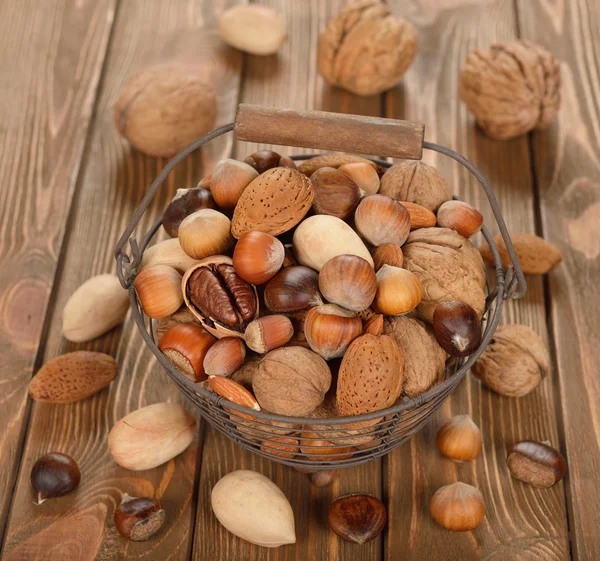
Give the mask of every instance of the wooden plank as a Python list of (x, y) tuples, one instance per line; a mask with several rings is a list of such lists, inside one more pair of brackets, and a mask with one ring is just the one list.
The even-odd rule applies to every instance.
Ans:
[[(128, 412), (153, 402), (183, 400), (182, 396), (158, 366), (145, 346), (132, 320), (89, 345), (72, 345), (61, 338), (61, 310), (72, 291), (91, 275), (114, 270), (113, 248), (150, 183), (167, 160), (147, 157), (134, 151), (118, 136), (113, 123), (113, 105), (123, 81), (140, 69), (155, 62), (180, 61), (196, 63), (221, 94), (219, 101), (219, 121), (233, 120), (242, 58), (222, 43), (214, 31), (202, 29), (203, 23), (213, 21), (214, 10), (223, 8), (228, 2), (129, 0), (120, 5), (104, 74), (101, 93), (91, 135), (91, 145), (85, 159), (77, 205), (72, 220), (57, 297), (56, 312), (52, 317), (45, 358), (81, 347), (114, 354), (120, 366), (120, 375), (107, 390), (92, 398), (73, 405), (34, 404), (6, 539), (6, 559), (188, 559), (194, 512), (196, 467), (201, 438), (181, 456), (161, 467), (143, 472), (133, 472), (118, 468), (107, 450), (107, 435), (114, 423)], [(64, 451), (77, 459), (82, 471), (82, 483), (75, 494), (49, 501), (40, 507), (33, 505), (29, 477), (32, 464), (40, 455), (51, 450)], [(123, 491), (135, 496), (148, 495), (160, 497), (167, 512), (166, 527), (150, 542), (131, 543), (119, 537), (114, 527), (113, 514)], [(183, 163), (169, 178), (166, 186), (143, 219), (141, 228), (148, 228), (177, 188), (194, 185), (202, 175), (201, 159), (210, 165), (230, 150), (231, 135)]]
[[(303, 559), (351, 559), (355, 561), (380, 559), (382, 555), (382, 539), (377, 539), (360, 547), (344, 542), (327, 529), (327, 510), (332, 500), (341, 495), (353, 492), (366, 492), (382, 498), (381, 460), (366, 465), (338, 472), (338, 477), (330, 487), (318, 489), (311, 486), (308, 477), (289, 468), (242, 451), (238, 446), (216, 431), (210, 430), (206, 437), (201, 470), (193, 558), (229, 561), (233, 559), (253, 560), (258, 559), (282, 560)], [(246, 57), (241, 101), (276, 107), (299, 109), (313, 109), (376, 116), (380, 113), (380, 97), (362, 98), (328, 87), (316, 73), (316, 45), (318, 34), (326, 24), (345, 4), (344, 0), (325, 2), (289, 2), (285, 0), (268, 0), (262, 3), (271, 6), (284, 16), (289, 23), (289, 39), (276, 57)], [(235, 469), (250, 469), (258, 471), (271, 478), (282, 490), (290, 501), (295, 514), (297, 543), (272, 550), (252, 545), (235, 537), (224, 529), (213, 515), (210, 504), (210, 491), (220, 477)], [(269, 145), (250, 143), (239, 143), (233, 157), (242, 158)], [(308, 152), (304, 149), (272, 147), (280, 153), (287, 154)]]
[(0, 324), (0, 427), (0, 541), (3, 535), (22, 448), (23, 436), (28, 417), (27, 387), (39, 348), (67, 220), (77, 178), (115, 9), (115, 0), (48, 0), (42, 4), (31, 0), (5, 0), (0, 5), (0, 66), (3, 78), (0, 82), (0, 235), (0, 306), (3, 320)]
[[(485, 559), (489, 561), (534, 559), (569, 560), (565, 505), (562, 483), (548, 490), (534, 489), (510, 478), (505, 463), (507, 448), (516, 441), (527, 438), (546, 440), (560, 446), (556, 419), (555, 392), (558, 376), (555, 372), (531, 394), (518, 400), (500, 397), (483, 388), (477, 380), (469, 377), (443, 406), (430, 424), (407, 445), (391, 454), (387, 460), (387, 493), (391, 524), (387, 534), (386, 557), (395, 560), (401, 550), (403, 559)], [(480, 168), (493, 185), (509, 228), (515, 231), (535, 231), (535, 202), (526, 137), (507, 142), (492, 141), (482, 136), (458, 98), (458, 73), (468, 51), (477, 46), (484, 47), (497, 40), (510, 40), (516, 37), (516, 14), (512, 0), (471, 1), (461, 0), (433, 4), (424, 0), (410, 4), (397, 0), (391, 3), (395, 12), (408, 18), (419, 28), (419, 54), (401, 86), (389, 94), (388, 116), (425, 122), (426, 139), (446, 145), (466, 155)], [(458, 480), (473, 484), (481, 490), (486, 502), (486, 521), (474, 532), (454, 533), (441, 529), (430, 517), (428, 507), (431, 496), (439, 487)], [(437, 429), (451, 415), (469, 413), (482, 430), (484, 443), (481, 457), (471, 463), (455, 464), (439, 455), (434, 445)], [(541, 278), (528, 277), (529, 291), (523, 300), (508, 303), (502, 321), (528, 324), (547, 340), (543, 283)], [(444, 157), (428, 153), (424, 159), (442, 171), (457, 194), (481, 209), (491, 230), (496, 232), (490, 210), (481, 189), (467, 172)]]
[(600, 421), (598, 417), (600, 360), (596, 350), (600, 348), (597, 280), (600, 276), (598, 220), (600, 216), (600, 151), (597, 138), (600, 127), (600, 109), (598, 105), (600, 37), (600, 4), (591, 0), (574, 0), (562, 3), (517, 2), (521, 36), (544, 45), (561, 61), (562, 91), (562, 107), (558, 119), (549, 130), (531, 135), (531, 141), (541, 212), (542, 235), (559, 246), (565, 255), (562, 266), (549, 277), (550, 315), (559, 375), (560, 399), (569, 472), (566, 482), (570, 511), (571, 544), (574, 559), (590, 561), (600, 559), (600, 541), (597, 530), (600, 526), (600, 492), (598, 486), (598, 468), (600, 464)]

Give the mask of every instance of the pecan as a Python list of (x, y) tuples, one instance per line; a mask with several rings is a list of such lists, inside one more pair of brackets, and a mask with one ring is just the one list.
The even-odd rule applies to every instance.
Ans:
[(253, 288), (236, 274), (232, 265), (225, 263), (214, 263), (200, 268), (193, 272), (188, 281), (186, 290), (188, 299), (200, 312), (204, 317), (239, 331), (243, 331), (247, 323), (256, 317), (257, 303)]

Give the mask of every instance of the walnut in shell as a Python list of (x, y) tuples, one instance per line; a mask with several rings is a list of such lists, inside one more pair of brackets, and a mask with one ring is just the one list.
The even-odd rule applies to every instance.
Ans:
[(319, 39), (318, 48), (318, 69), (327, 82), (363, 96), (378, 94), (396, 85), (410, 66), (417, 51), (417, 34), (415, 28), (408, 22), (391, 14), (388, 7), (376, 0), (361, 0), (345, 7), (331, 20)]
[(511, 324), (498, 327), (491, 341), (470, 371), (486, 386), (499, 394), (511, 397), (521, 397), (532, 391), (548, 373), (550, 368), (550, 359), (546, 345), (538, 335), (528, 326), (515, 324)]
[(420, 161), (403, 161), (394, 165), (385, 172), (382, 178), (379, 193), (393, 198), (399, 201), (414, 203), (418, 204), (434, 212), (445, 202), (453, 198), (447, 181), (436, 169)]
[(325, 360), (312, 351), (302, 347), (283, 347), (267, 353), (261, 361), (258, 368), (253, 377), (252, 384), (255, 396), (262, 409), (274, 413), (290, 416), (304, 416), (316, 408), (322, 401), (331, 384), (331, 372)]
[(394, 404), (400, 395), (404, 378), (405, 361), (402, 353), (393, 339), (385, 335), (377, 336), (366, 334), (355, 339), (348, 348), (343, 358), (338, 375), (337, 388), (337, 407), (342, 416), (363, 414), (387, 408)]
[(237, 239), (248, 231), (257, 230), (276, 236), (288, 231), (299, 223), (310, 209), (314, 198), (314, 191), (310, 179), (302, 173), (294, 169), (283, 167), (276, 167), (268, 170), (252, 181), (244, 190), (236, 205), (231, 224), (231, 232)]
[(394, 340), (404, 355), (405, 363), (405, 376), (403, 386), (403, 394), (409, 397), (414, 397), (427, 391), (437, 384), (442, 381), (445, 368), (446, 353), (438, 343), (430, 326), (410, 315), (385, 318), (383, 332)]
[(513, 42), (493, 45), (487, 49), (476, 49), (470, 52), (460, 73), (460, 96), (476, 119), (479, 125), (487, 136), (501, 140), (513, 138), (533, 130), (546, 128), (554, 119), (560, 107), (560, 65), (544, 47), (527, 40), (519, 40)]
[(215, 92), (211, 86), (203, 81), (193, 69), (179, 64), (153, 66), (134, 77), (123, 86), (114, 108), (114, 119), (117, 130), (137, 149), (152, 156), (172, 156), (196, 139), (210, 131), (214, 125), (217, 109)]
[(451, 299), (461, 300), (473, 307), (480, 317), (485, 310), (485, 292), (486, 280), (483, 262), (478, 250), (465, 238), (452, 229), (432, 227), (413, 230), (402, 248), (404, 255), (404, 267), (415, 274), (421, 283), (423, 291), (422, 300), (416, 310), (431, 323), (435, 308), (440, 302)]

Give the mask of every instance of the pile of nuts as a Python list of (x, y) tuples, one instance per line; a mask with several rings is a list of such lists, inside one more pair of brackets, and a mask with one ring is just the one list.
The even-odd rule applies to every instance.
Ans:
[(156, 320), (158, 348), (187, 377), (239, 405), (285, 416), (306, 417), (306, 424), (273, 427), (270, 439), (240, 423), (237, 427), (271, 454), (290, 459), (299, 454), (315, 459), (348, 458), (361, 447), (376, 444), (366, 424), (348, 423), (316, 435), (309, 420), (359, 415), (388, 408), (406, 396), (412, 399), (443, 381), (447, 356), (466, 357), (479, 346), (485, 301), (485, 266), (479, 251), (467, 239), (482, 228), (482, 214), (465, 203), (453, 201), (447, 182), (435, 169), (421, 162), (400, 162), (384, 172), (373, 161), (346, 154), (322, 155), (296, 165), (291, 159), (266, 149), (241, 160), (223, 159), (196, 188), (179, 191), (163, 213), (163, 226), (171, 238), (148, 249), (134, 285), (145, 314)]

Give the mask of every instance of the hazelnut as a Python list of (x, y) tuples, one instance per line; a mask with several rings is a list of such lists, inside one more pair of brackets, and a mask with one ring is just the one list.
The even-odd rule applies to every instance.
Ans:
[(399, 201), (402, 206), (408, 211), (410, 218), (410, 230), (413, 230), (426, 227), (432, 227), (436, 225), (437, 221), (436, 215), (432, 211), (421, 205), (415, 203)]
[(560, 452), (548, 444), (540, 442), (527, 440), (516, 443), (510, 449), (507, 458), (507, 466), (512, 476), (533, 486), (544, 488), (553, 486), (564, 477), (566, 470), (566, 461)]
[(511, 397), (522, 397), (537, 387), (550, 370), (550, 358), (545, 344), (539, 336), (530, 328), (524, 325), (511, 324), (498, 327), (489, 344), (470, 371), (486, 386), (499, 394)]
[(244, 190), (259, 174), (254, 168), (243, 162), (232, 159), (226, 159), (217, 162), (211, 178), (210, 187), (210, 191), (218, 206), (223, 209), (233, 209), (236, 205)]
[(300, 449), (302, 453), (312, 460), (321, 461), (336, 461), (346, 459), (351, 457), (357, 449), (355, 447), (327, 440), (317, 433), (309, 431), (306, 431), (301, 434)]
[(231, 222), (225, 215), (215, 210), (206, 208), (199, 210), (186, 217), (179, 226), (179, 240), (181, 247), (187, 255), (197, 260), (214, 255), (227, 253), (233, 245), (234, 240), (230, 232)]
[(385, 195), (377, 194), (365, 197), (358, 206), (355, 213), (355, 226), (358, 233), (372, 245), (377, 246), (388, 243), (393, 243), (400, 246), (406, 241), (410, 231), (410, 216), (408, 212), (400, 203)]
[(203, 328), (198, 325), (189, 323), (178, 323), (168, 329), (160, 340), (158, 346), (168, 360), (187, 377), (195, 382), (201, 382), (207, 378), (204, 367), (204, 360), (207, 353), (216, 340), (213, 336), (205, 332)]
[(158, 531), (163, 526), (165, 519), (165, 512), (162, 508), (158, 500), (146, 497), (142, 498), (130, 497), (126, 492), (122, 498), (121, 504), (116, 510), (114, 516), (115, 526), (118, 532), (124, 537), (133, 541), (144, 541), (148, 539)]
[(39, 506), (48, 499), (63, 496), (72, 492), (78, 487), (81, 477), (80, 471), (77, 464), (73, 458), (65, 454), (57, 452), (53, 452), (40, 457), (33, 466), (30, 477), (32, 485), (37, 495), (36, 502)]
[(244, 233), (239, 239), (235, 247), (233, 255), (233, 265), (236, 272), (242, 279), (251, 284), (257, 285), (265, 283), (271, 279), (279, 270), (282, 266), (285, 255), (284, 247), (280, 240), (269, 234), (256, 230)]
[(398, 83), (411, 64), (417, 50), (417, 34), (415, 28), (407, 21), (392, 14), (389, 7), (375, 0), (363, 0), (350, 4), (340, 11), (330, 22), (319, 38), (317, 55), (319, 72), (330, 85), (338, 86), (362, 96), (367, 96), (379, 94), (391, 88)]
[(183, 296), (181, 288), (181, 276), (174, 268), (164, 265), (155, 265), (140, 271), (136, 277), (133, 284), (144, 311), (147, 316), (155, 319), (167, 317), (177, 311), (181, 306), (183, 302)]
[(192, 68), (177, 64), (155, 66), (145, 70), (128, 81), (122, 88), (114, 109), (114, 118), (117, 131), (137, 149), (149, 155), (170, 157), (213, 128), (217, 111), (216, 94), (212, 87), (203, 81)]
[(269, 150), (261, 150), (252, 154), (244, 159), (244, 162), (252, 167), (260, 174), (261, 174), (270, 169), (277, 167), (289, 167), (295, 169), (296, 165), (292, 159), (286, 156), (281, 156), (276, 152)]
[(244, 52), (255, 55), (270, 55), (275, 54), (287, 38), (287, 25), (284, 19), (272, 8), (256, 4), (242, 4), (231, 7), (221, 14), (218, 20), (218, 26), (222, 39), (231, 46)]
[(375, 497), (367, 494), (351, 494), (337, 498), (330, 506), (328, 514), (328, 523), (331, 530), (344, 540), (361, 545), (374, 539), (380, 535), (387, 523), (387, 514), (386, 509), (382, 501)]
[(483, 224), (483, 217), (481, 213), (470, 205), (461, 201), (452, 200), (444, 203), (440, 206), (437, 212), (437, 222), (440, 227), (446, 227), (454, 230), (464, 237), (468, 238), (479, 232)]
[(434, 311), (433, 320), (433, 326), (437, 341), (444, 350), (451, 356), (464, 357), (471, 355), (477, 348), (481, 341), (481, 323), (478, 315), (470, 305), (460, 300), (447, 300), (437, 305)]
[(461, 482), (457, 482), (452, 484), (441, 487), (433, 496), (430, 503), (430, 511), (435, 521), (442, 526), (450, 530), (460, 532), (473, 530), (480, 525), (485, 516), (485, 509), (483, 497), (480, 491), (472, 486)]
[(182, 221), (188, 216), (194, 212), (203, 208), (215, 209), (215, 202), (211, 194), (208, 190), (199, 188), (193, 189), (178, 189), (176, 194), (163, 213), (162, 223), (164, 228), (168, 235), (174, 238), (178, 236), (179, 227)]
[(360, 191), (357, 185), (349, 176), (334, 168), (324, 167), (315, 171), (310, 177), (314, 190), (313, 210), (317, 214), (323, 214), (335, 216), (343, 220), (349, 218), (354, 211), (360, 199)]
[(363, 321), (363, 333), (378, 336), (382, 334), (384, 325), (384, 316), (381, 314), (375, 314), (365, 321)]
[(398, 201), (416, 203), (435, 213), (443, 202), (452, 200), (452, 194), (447, 181), (436, 169), (420, 161), (403, 161), (394, 165), (385, 172), (381, 179), (380, 194), (389, 196)]
[(486, 49), (475, 49), (469, 53), (460, 73), (459, 91), (460, 97), (474, 115), (478, 124), (487, 136), (501, 140), (513, 138), (535, 129), (543, 129), (549, 126), (556, 116), (560, 106), (560, 65), (544, 47), (527, 40), (518, 40), (512, 42), (492, 45)]
[(224, 337), (215, 342), (208, 350), (204, 358), (203, 365), (207, 376), (229, 376), (244, 364), (246, 353), (246, 348), (243, 341), (237, 337)]
[(327, 360), (342, 356), (352, 341), (362, 333), (362, 321), (355, 313), (344, 309), (332, 304), (328, 304), (312, 308), (307, 315), (304, 328), (306, 339), (311, 349)]
[(197, 188), (201, 189), (210, 190), (210, 185), (212, 178), (212, 174), (209, 174), (205, 176), (197, 183)]
[(319, 274), (319, 288), (322, 294), (329, 302), (357, 312), (368, 308), (374, 300), (377, 289), (377, 280), (372, 265), (362, 258), (355, 255), (339, 255), (331, 259), (324, 264)]
[(376, 248), (372, 254), (374, 262), (375, 270), (379, 271), (383, 265), (388, 265), (401, 268), (403, 264), (403, 253), (401, 248), (397, 245), (393, 243), (386, 243)]
[(262, 451), (272, 455), (289, 459), (293, 458), (299, 452), (299, 443), (296, 438), (281, 436), (274, 436), (262, 441), (261, 446)]
[(436, 445), (441, 454), (457, 462), (471, 461), (478, 456), (481, 451), (482, 444), (481, 431), (468, 415), (457, 415), (452, 418), (439, 429), (436, 439)]
[(302, 266), (291, 266), (282, 270), (277, 274), (266, 284), (264, 296), (265, 304), (270, 311), (278, 313), (290, 313), (300, 311), (323, 303), (318, 289), (319, 275), (312, 269)]
[(310, 474), (310, 483), (316, 487), (324, 487), (330, 485), (335, 477), (337, 470), (320, 470)]
[(422, 288), (421, 284), (416, 276), (408, 270), (387, 265), (383, 265), (376, 274), (377, 280), (377, 291), (374, 304), (375, 309), (385, 315), (393, 316), (403, 314), (414, 310), (420, 303), (422, 296)]
[(282, 346), (290, 340), (294, 333), (294, 331), (291, 320), (287, 317), (283, 315), (269, 315), (257, 319), (251, 322), (246, 329), (245, 334), (246, 343), (250, 349), (261, 354), (266, 353), (274, 349)]
[(380, 185), (380, 179), (376, 168), (368, 162), (352, 162), (341, 165), (338, 169), (353, 180), (364, 194), (368, 195), (375, 194), (379, 191)]

